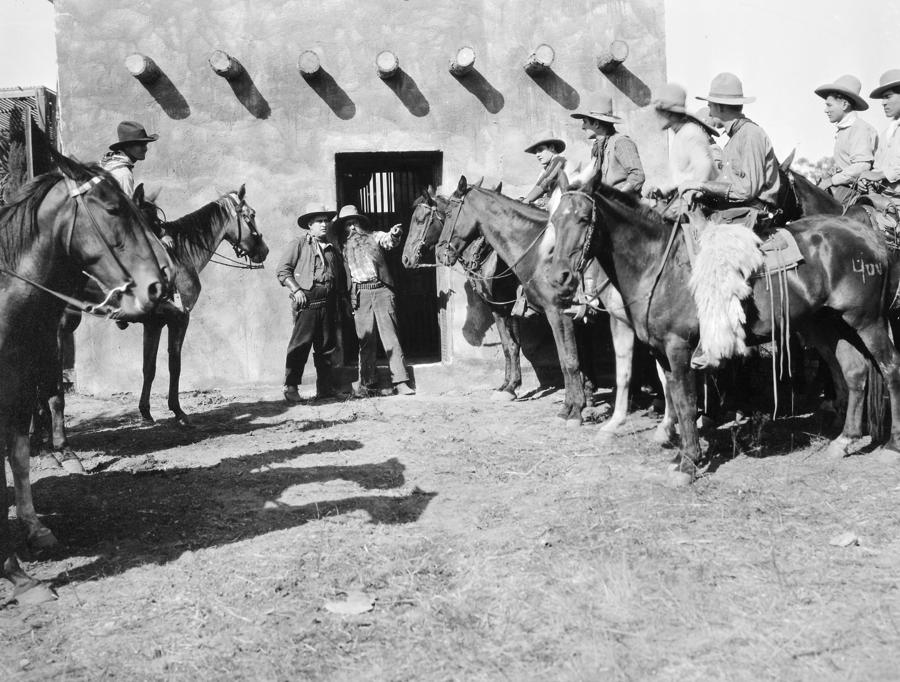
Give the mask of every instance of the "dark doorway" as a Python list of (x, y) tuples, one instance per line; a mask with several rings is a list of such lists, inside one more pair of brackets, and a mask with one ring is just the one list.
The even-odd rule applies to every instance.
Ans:
[[(435, 269), (431, 267), (408, 270), (402, 266), (401, 258), (415, 199), (429, 185), (440, 186), (442, 169), (442, 152), (377, 152), (373, 153), (339, 153), (335, 155), (338, 206), (353, 204), (372, 221), (373, 229), (386, 230), (399, 222), (404, 229), (403, 243), (389, 254), (388, 260), (394, 277), (398, 311), (400, 338), (408, 363), (437, 362), (441, 360), (441, 333)], [(357, 360), (358, 347), (352, 319), (344, 319), (340, 337), (345, 365), (354, 365)], [(379, 357), (384, 356), (379, 343)]]

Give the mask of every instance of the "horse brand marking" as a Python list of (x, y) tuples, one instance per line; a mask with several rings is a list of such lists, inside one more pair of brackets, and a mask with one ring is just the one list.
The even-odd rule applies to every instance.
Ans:
[(865, 283), (867, 275), (872, 278), (875, 274), (882, 275), (883, 273), (883, 265), (879, 263), (866, 262), (861, 258), (853, 258), (852, 261), (853, 270), (861, 275), (863, 283)]

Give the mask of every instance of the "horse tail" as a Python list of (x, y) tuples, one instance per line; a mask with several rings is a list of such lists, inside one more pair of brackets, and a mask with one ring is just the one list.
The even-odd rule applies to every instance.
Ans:
[(700, 237), (700, 249), (695, 261), (690, 281), (690, 287), (697, 307), (701, 342), (708, 357), (710, 366), (716, 367), (722, 359), (746, 353), (744, 324), (747, 319), (741, 302), (751, 294), (752, 289), (748, 282), (749, 276), (763, 264), (763, 256), (759, 249), (761, 241), (752, 230), (742, 225), (724, 225), (709, 223)]

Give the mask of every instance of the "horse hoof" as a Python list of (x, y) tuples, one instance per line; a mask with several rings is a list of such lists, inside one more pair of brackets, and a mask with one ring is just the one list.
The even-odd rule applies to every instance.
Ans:
[(652, 438), (653, 442), (663, 446), (669, 446), (674, 442), (675, 436), (674, 432), (672, 432), (664, 426), (660, 424), (654, 431)]
[(64, 468), (61, 463), (52, 452), (45, 452), (35, 458), (35, 469), (40, 470), (60, 470)]
[(666, 478), (666, 486), (672, 488), (679, 488), (686, 487), (692, 484), (693, 478), (689, 473), (677, 470), (668, 470)]
[(55, 600), (58, 598), (55, 592), (45, 583), (35, 580), (30, 580), (27, 584), (18, 586), (13, 590), (13, 598), (19, 605), (26, 606), (38, 605), (44, 603)]
[(515, 393), (505, 390), (496, 390), (492, 392), (491, 399), (492, 401), (503, 402), (509, 402), (515, 400), (517, 396)]
[(177, 415), (176, 414), (175, 419), (176, 423), (183, 428), (190, 429), (194, 428), (193, 424), (185, 414)]
[(154, 424), (155, 420), (150, 413), (142, 413), (142, 423), (145, 425)]
[(86, 472), (80, 460), (71, 449), (67, 448), (61, 452), (63, 453), (59, 459), (63, 469), (72, 474), (85, 474)]
[(581, 427), (582, 423), (582, 419), (579, 417), (575, 418), (566, 418), (565, 423), (566, 428), (576, 428)]
[(59, 543), (51, 531), (47, 527), (42, 527), (37, 530), (30, 533), (27, 539), (27, 543), (32, 550), (37, 551), (49, 549), (54, 547)]
[(842, 459), (848, 455), (851, 443), (849, 440), (839, 438), (831, 442), (825, 449), (823, 455), (827, 459), (837, 461)]

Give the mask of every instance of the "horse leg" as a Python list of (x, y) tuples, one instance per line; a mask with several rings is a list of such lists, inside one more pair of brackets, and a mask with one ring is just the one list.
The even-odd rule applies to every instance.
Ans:
[(883, 449), (895, 453), (900, 452), (900, 355), (888, 335), (886, 325), (881, 320), (858, 331), (861, 338), (874, 359), (884, 379), (889, 391), (891, 403), (891, 431), (889, 441), (883, 445)]
[(610, 326), (616, 361), (616, 395), (613, 413), (600, 429), (601, 433), (608, 433), (613, 432), (625, 422), (629, 404), (635, 334), (633, 329), (628, 322), (614, 315), (610, 315)]
[(504, 382), (494, 393), (493, 399), (506, 401), (516, 398), (516, 389), (521, 383), (521, 377), (520, 368), (518, 372), (518, 382), (514, 386), (515, 376), (514, 365), (518, 365), (519, 357), (519, 351), (518, 340), (514, 338), (511, 327), (512, 323), (512, 317), (492, 310), (493, 315), (500, 339), (505, 361), (505, 369)]
[(168, 328), (168, 349), (170, 384), (169, 383), (168, 408), (174, 413), (176, 421), (184, 427), (192, 427), (191, 422), (180, 406), (179, 395), (179, 387), (181, 368), (181, 355), (183, 344), (190, 318), (187, 312), (183, 317), (171, 322)]
[(57, 544), (57, 540), (49, 529), (44, 526), (37, 515), (34, 507), (30, 479), (31, 440), (28, 431), (31, 415), (26, 412), (15, 415), (7, 433), (7, 446), (9, 463), (13, 476), (15, 490), (17, 514), (18, 519), (26, 528), (29, 545), (38, 550), (50, 548)]
[(150, 395), (153, 381), (155, 377), (157, 355), (162, 329), (165, 323), (154, 321), (143, 322), (143, 381), (139, 405), (139, 410), (144, 423), (151, 423), (155, 421), (150, 412)]
[[(71, 333), (63, 324), (64, 318), (57, 330), (57, 348), (56, 358), (58, 362), (53, 368), (53, 385), (46, 403), (50, 419), (51, 439), (53, 449), (60, 453), (58, 460), (67, 472), (84, 475), (85, 471), (79, 459), (68, 443), (65, 422), (65, 387), (63, 379), (63, 367), (66, 344), (72, 344)], [(80, 314), (76, 320), (80, 321)]]
[(555, 340), (565, 383), (566, 398), (563, 408), (557, 416), (566, 421), (567, 426), (579, 426), (582, 422), (582, 410), (585, 404), (584, 388), (578, 361), (577, 347), (574, 336), (574, 327), (571, 319), (561, 313), (560, 309), (548, 306), (545, 311)]
[[(0, 575), (11, 582), (13, 586), (13, 598), (21, 604), (36, 604), (56, 598), (47, 585), (30, 577), (21, 567), (13, 548), (13, 536), (6, 515), (9, 504), (7, 493), (6, 466), (2, 464), (8, 455), (12, 465), (14, 458), (14, 450), (20, 445), (8, 418), (0, 417), (0, 509), (5, 510), (0, 522)], [(18, 479), (15, 466), (12, 466), (14, 481)], [(17, 507), (19, 486), (16, 481)], [(29, 454), (26, 449), (26, 459)]]
[(670, 393), (680, 427), (681, 447), (669, 472), (669, 483), (673, 486), (681, 486), (689, 484), (695, 479), (700, 452), (699, 436), (696, 421), (697, 410), (696, 401), (696, 388), (694, 372), (690, 366), (691, 348), (685, 344), (671, 345), (665, 350), (671, 371), (667, 374), (667, 395)]
[(843, 429), (840, 435), (831, 442), (826, 450), (826, 456), (830, 458), (841, 458), (847, 455), (853, 447), (862, 437), (862, 418), (868, 369), (868, 360), (852, 343), (846, 340), (838, 340), (834, 347), (834, 354), (841, 368), (843, 378), (847, 388), (847, 406)]
[(667, 374), (660, 363), (656, 360), (656, 367), (658, 376), (661, 384), (665, 402), (665, 412), (662, 420), (658, 425), (654, 433), (653, 438), (654, 442), (664, 445), (671, 444), (675, 442), (677, 436), (675, 426), (676, 421), (672, 399), (670, 391), (668, 387), (668, 378)]

